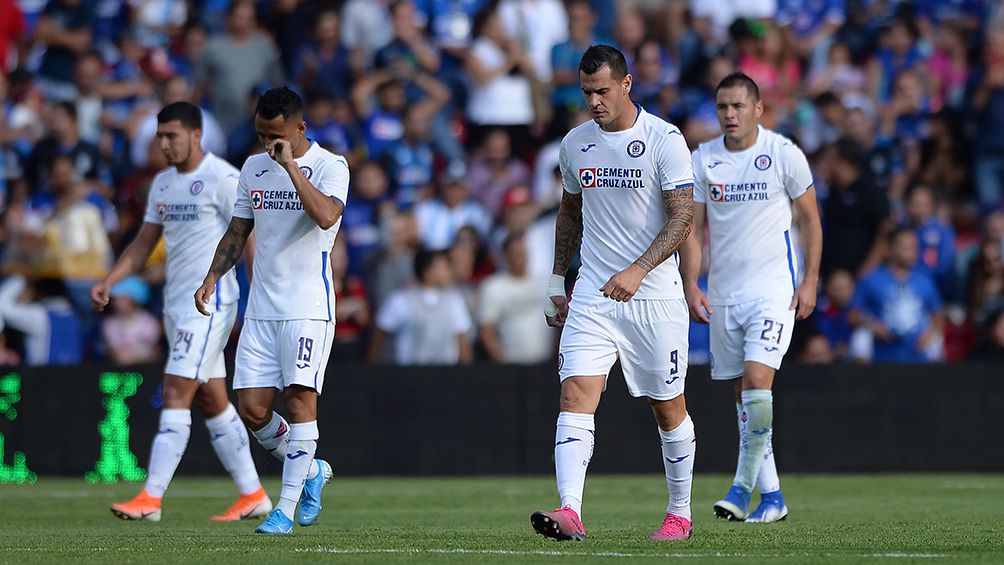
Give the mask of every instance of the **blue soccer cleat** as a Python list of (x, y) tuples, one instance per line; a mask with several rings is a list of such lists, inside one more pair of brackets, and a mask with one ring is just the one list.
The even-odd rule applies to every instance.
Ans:
[(746, 519), (750, 502), (751, 493), (734, 484), (729, 490), (724, 499), (715, 503), (714, 510), (716, 517), (726, 519), (730, 521), (742, 521)]
[(292, 520), (285, 515), (280, 508), (275, 508), (269, 514), (266, 520), (259, 525), (255, 530), (256, 533), (267, 534), (292, 534), (293, 524)]
[(746, 518), (746, 522), (769, 523), (783, 520), (788, 516), (788, 511), (781, 490), (768, 493), (761, 493), (761, 501), (758, 507)]
[(315, 459), (318, 466), (319, 471), (315, 477), (306, 480), (303, 488), (297, 513), (297, 522), (302, 526), (310, 526), (315, 522), (321, 512), (322, 506), (321, 496), (323, 487), (332, 479), (333, 474), (331, 466), (325, 461), (320, 459)]

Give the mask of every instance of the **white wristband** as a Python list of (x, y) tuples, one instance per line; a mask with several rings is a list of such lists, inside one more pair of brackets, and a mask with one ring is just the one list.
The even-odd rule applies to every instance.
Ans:
[(552, 273), (547, 286), (544, 307), (545, 316), (550, 317), (556, 316), (557, 312), (557, 307), (550, 298), (554, 296), (566, 297), (565, 286), (565, 277)]

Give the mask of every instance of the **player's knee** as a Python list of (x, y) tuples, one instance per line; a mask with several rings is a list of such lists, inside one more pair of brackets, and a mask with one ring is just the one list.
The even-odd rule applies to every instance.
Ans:
[(316, 419), (316, 404), (317, 394), (314, 390), (292, 384), (284, 393), (284, 400), (291, 422), (308, 422)]
[(219, 394), (204, 387), (201, 387), (195, 397), (195, 402), (201, 412), (208, 418), (221, 414), (227, 407), (229, 400), (225, 394)]
[(590, 413), (594, 412), (599, 400), (601, 390), (592, 390), (596, 387), (586, 386), (572, 378), (562, 383), (560, 398), (560, 411), (565, 412)]
[(687, 416), (687, 411), (684, 397), (681, 395), (673, 399), (664, 401), (654, 400), (650, 400), (654, 415), (660, 428), (666, 431), (671, 431), (680, 425)]
[(253, 430), (259, 430), (268, 424), (271, 419), (272, 412), (271, 407), (255, 405), (247, 403), (240, 403), (238, 407), (238, 414), (246, 426)]
[(167, 376), (164, 380), (162, 386), (162, 401), (165, 408), (175, 409), (176, 408), (187, 409), (191, 407), (193, 397), (197, 383), (179, 377)]

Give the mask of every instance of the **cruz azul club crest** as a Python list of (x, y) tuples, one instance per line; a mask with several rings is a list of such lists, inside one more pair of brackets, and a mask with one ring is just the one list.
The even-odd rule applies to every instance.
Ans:
[(311, 177), (313, 172), (311, 167), (307, 166), (300, 166), (299, 169), (301, 173), (304, 177), (305, 178), (309, 180)]
[(771, 158), (765, 154), (757, 156), (753, 163), (758, 170), (765, 171), (771, 166), (772, 162)]
[(193, 195), (198, 195), (203, 191), (204, 187), (204, 183), (200, 180), (195, 180), (190, 186), (190, 193)]
[(639, 157), (644, 154), (646, 147), (645, 143), (641, 140), (636, 139), (629, 142), (626, 149), (627, 153), (630, 157), (635, 158)]
[(725, 191), (724, 190), (724, 185), (722, 184), (709, 183), (708, 188), (709, 194), (712, 201), (718, 202), (722, 202), (724, 198)]

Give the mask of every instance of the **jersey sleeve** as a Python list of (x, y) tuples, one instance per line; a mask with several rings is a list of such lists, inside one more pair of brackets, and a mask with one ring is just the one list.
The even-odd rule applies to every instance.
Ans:
[(661, 189), (667, 191), (694, 186), (694, 172), (691, 153), (682, 134), (678, 129), (671, 127), (665, 133), (661, 143), (656, 144), (656, 161)]
[(560, 146), (559, 155), (559, 165), (562, 181), (562, 185), (565, 191), (573, 194), (577, 194), (581, 192), (581, 188), (579, 184), (577, 176), (573, 172), (567, 156), (567, 149), (566, 142), (563, 140)]
[(233, 208), (233, 216), (245, 219), (254, 219), (253, 211), (249, 193), (248, 180), (248, 176), (251, 175), (247, 160), (240, 172), (237, 184), (236, 193), (236, 199)]
[(702, 203), (706, 203), (707, 185), (707, 180), (702, 162), (702, 154), (699, 147), (692, 155), (692, 169), (694, 173), (694, 183), (693, 198), (695, 202)]
[(220, 180), (215, 195), (215, 201), (221, 215), (228, 218), (233, 215), (233, 212), (237, 198), (240, 175), (236, 170), (231, 170), (227, 168), (223, 168), (220, 172)]
[(789, 141), (782, 146), (781, 151), (783, 166), (781, 170), (782, 180), (785, 190), (791, 199), (796, 199), (806, 192), (813, 184), (812, 174), (807, 159), (801, 149)]
[(154, 202), (155, 187), (160, 186), (159, 174), (150, 185), (150, 189), (148, 192), (143, 221), (149, 223), (160, 225), (163, 223), (157, 210), (155, 200)]
[(320, 178), (315, 186), (321, 193), (337, 200), (344, 206), (346, 203), (350, 176), (348, 164), (342, 157), (336, 157), (330, 160), (326, 168), (325, 174)]

